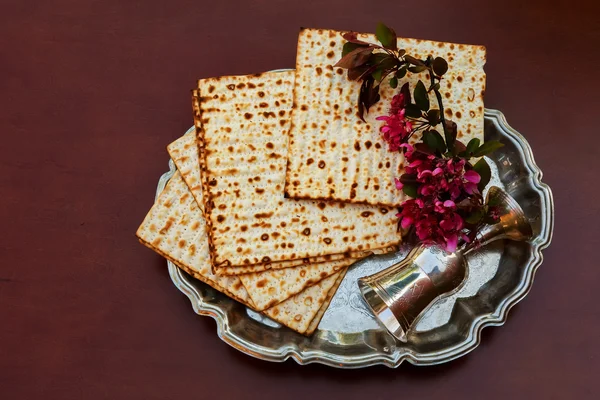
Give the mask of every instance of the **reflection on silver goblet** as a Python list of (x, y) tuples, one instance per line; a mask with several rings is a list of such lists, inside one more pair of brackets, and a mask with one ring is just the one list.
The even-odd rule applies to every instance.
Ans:
[(407, 342), (407, 334), (427, 308), (439, 298), (450, 294), (459, 289), (468, 274), (468, 265), (465, 255), (495, 240), (506, 239), (518, 241), (528, 241), (533, 235), (531, 226), (517, 202), (509, 194), (497, 187), (490, 187), (485, 203), (495, 205), (499, 213), (499, 219), (495, 224), (484, 225), (471, 243), (464, 244), (454, 252), (450, 253), (438, 245), (418, 245), (400, 262), (382, 271), (358, 280), (359, 289), (366, 303), (376, 317), (394, 337), (403, 342)]

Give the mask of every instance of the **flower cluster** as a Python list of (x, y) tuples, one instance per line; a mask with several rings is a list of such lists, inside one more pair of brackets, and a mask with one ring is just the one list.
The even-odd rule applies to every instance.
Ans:
[[(466, 208), (457, 205), (465, 205), (472, 209), (473, 203), (468, 199), (479, 194), (477, 186), (481, 178), (479, 174), (472, 169), (466, 169), (467, 164), (464, 159), (452, 158), (447, 159), (415, 150), (413, 146), (406, 144), (400, 145), (405, 151), (405, 157), (408, 164), (402, 180), (417, 187), (417, 197), (404, 202), (398, 215), (400, 224), (403, 229), (407, 229), (414, 225), (417, 237), (424, 242), (431, 242), (444, 245), (449, 252), (456, 250), (459, 238), (469, 243), (469, 237), (465, 231), (466, 222), (462, 211)], [(403, 189), (405, 184), (396, 177), (395, 182), (397, 189)]]
[[(400, 226), (408, 232), (414, 231), (420, 241), (444, 245), (448, 251), (454, 251), (461, 240), (470, 242), (482, 224), (491, 223), (498, 215), (493, 206), (484, 204), (481, 193), (490, 179), (491, 171), (483, 157), (503, 145), (497, 141), (488, 141), (482, 144), (478, 138), (473, 138), (466, 145), (457, 139), (457, 124), (445, 118), (440, 82), (450, 67), (443, 57), (428, 56), (424, 59), (418, 59), (397, 46), (397, 38), (394, 30), (380, 23), (376, 30), (376, 37), (380, 44), (361, 41), (355, 32), (347, 32), (343, 36), (346, 41), (343, 48), (342, 57), (334, 66), (348, 69), (348, 79), (362, 82), (358, 98), (358, 114), (364, 122), (364, 113), (380, 100), (380, 88), (386, 81), (392, 89), (400, 86), (398, 94), (393, 97), (388, 115), (380, 116), (376, 119), (385, 123), (379, 129), (391, 152), (404, 152), (406, 163), (405, 173), (395, 180), (396, 188), (403, 191), (410, 198), (402, 204), (398, 214)], [(408, 73), (415, 74), (424, 73), (428, 78), (428, 83), (418, 79), (414, 85), (400, 82)], [(422, 138), (413, 146), (408, 143), (415, 133), (420, 133)], [(438, 108), (433, 107), (429, 97), (436, 98)], [(470, 163), (470, 158), (480, 158), (474, 165)]]
[(412, 130), (412, 124), (406, 117), (406, 97), (401, 93), (393, 97), (390, 112), (388, 116), (380, 116), (375, 119), (385, 121), (385, 125), (381, 126), (381, 131), (383, 134), (384, 140), (388, 143), (390, 152), (399, 151), (401, 144), (406, 142)]
[[(480, 224), (494, 220), (493, 209), (484, 204), (481, 191), (489, 180), (490, 171), (484, 159), (473, 165), (469, 162), (471, 157), (480, 157), (499, 147), (498, 143), (488, 142), (480, 146), (479, 139), (472, 139), (466, 146), (454, 137), (456, 127), (447, 121), (451, 148), (438, 132), (431, 129), (431, 121), (423, 121), (407, 116), (407, 108), (409, 104), (406, 100), (410, 95), (406, 86), (392, 99), (389, 115), (378, 117), (384, 124), (380, 129), (384, 140), (388, 143), (390, 151), (400, 151), (404, 153), (406, 166), (404, 173), (399, 179), (395, 177), (395, 187), (411, 197), (401, 205), (398, 215), (400, 227), (407, 232), (413, 229), (420, 242), (441, 244), (450, 252), (456, 249), (460, 241), (469, 242), (474, 235)], [(414, 145), (408, 144), (408, 139), (417, 131), (424, 128), (422, 140)]]

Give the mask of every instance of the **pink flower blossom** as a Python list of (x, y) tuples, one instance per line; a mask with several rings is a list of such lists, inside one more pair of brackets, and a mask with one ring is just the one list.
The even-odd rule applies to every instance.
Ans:
[(401, 190), (402, 189), (404, 185), (403, 184), (398, 178), (394, 178), (395, 187), (399, 190)]
[(474, 183), (479, 183), (481, 179), (480, 175), (476, 172), (473, 170), (469, 170), (464, 173), (464, 178), (468, 181)]
[(381, 116), (375, 119), (386, 122), (380, 129), (384, 139), (388, 143), (390, 152), (399, 151), (412, 131), (412, 124), (405, 117), (405, 111), (406, 104), (403, 93), (402, 95), (401, 93), (393, 97), (390, 111), (388, 116)]

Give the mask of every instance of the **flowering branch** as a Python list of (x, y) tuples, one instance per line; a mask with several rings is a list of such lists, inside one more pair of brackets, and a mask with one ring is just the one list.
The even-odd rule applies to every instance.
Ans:
[[(410, 198), (402, 203), (398, 213), (399, 225), (405, 232), (413, 230), (420, 241), (443, 244), (450, 251), (454, 251), (460, 241), (470, 242), (482, 225), (493, 222), (498, 217), (494, 205), (484, 204), (482, 193), (491, 176), (490, 168), (482, 157), (503, 146), (499, 141), (490, 141), (480, 144), (480, 139), (474, 138), (466, 145), (457, 139), (457, 124), (444, 118), (444, 108), (439, 83), (449, 67), (444, 58), (428, 56), (426, 60), (420, 60), (397, 48), (396, 32), (380, 23), (376, 31), (376, 36), (382, 46), (358, 40), (355, 32), (349, 32), (342, 36), (348, 41), (344, 46), (342, 58), (335, 66), (348, 69), (348, 79), (362, 81), (358, 102), (359, 117), (364, 120), (364, 112), (380, 100), (379, 89), (382, 82), (390, 75), (389, 84), (395, 89), (407, 73), (428, 72), (430, 83), (428, 90), (422, 81), (418, 80), (412, 93), (408, 83), (404, 83), (397, 94), (393, 97), (388, 115), (376, 117), (385, 123), (380, 129), (391, 152), (404, 152), (406, 164), (405, 173), (395, 180), (395, 186)], [(422, 130), (422, 139), (413, 146), (407, 142), (414, 134)], [(429, 94), (433, 90), (439, 109), (430, 108)], [(444, 136), (434, 129), (441, 122)], [(474, 164), (470, 163), (471, 158), (481, 158)]]

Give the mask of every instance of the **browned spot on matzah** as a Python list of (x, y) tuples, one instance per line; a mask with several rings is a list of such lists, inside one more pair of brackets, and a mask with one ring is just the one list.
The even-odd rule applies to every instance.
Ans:
[(164, 226), (160, 229), (159, 233), (162, 235), (164, 235), (169, 229), (173, 224), (174, 222), (175, 221), (171, 218), (169, 218), (166, 222)]
[(256, 286), (260, 288), (265, 286), (267, 282), (266, 278), (265, 280), (264, 278), (263, 280), (261, 280), (257, 282)]

